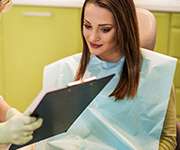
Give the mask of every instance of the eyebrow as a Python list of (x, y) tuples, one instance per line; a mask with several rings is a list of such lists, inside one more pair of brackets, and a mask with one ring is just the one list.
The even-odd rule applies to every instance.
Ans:
[[(113, 24), (100, 24), (97, 26), (113, 26)], [(85, 21), (90, 24), (91, 24), (88, 20), (84, 19), (84, 21)]]

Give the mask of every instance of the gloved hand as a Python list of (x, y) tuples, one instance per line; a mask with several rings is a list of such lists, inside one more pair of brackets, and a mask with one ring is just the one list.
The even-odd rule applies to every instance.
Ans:
[[(9, 108), (6, 114), (6, 119), (5, 117), (6, 121), (8, 120), (15, 115), (21, 114), (21, 112), (20, 112), (16, 109), (12, 107), (10, 108)], [(27, 113), (27, 115), (28, 115), (28, 114)]]
[(19, 112), (13, 108), (10, 108), (8, 111), (6, 116), (7, 120), (6, 122), (0, 123), (0, 144), (15, 144), (19, 145), (20, 144), (24, 144), (30, 141), (33, 137), (32, 135), (34, 130), (35, 130), (40, 127), (42, 123), (42, 119), (36, 119), (35, 117), (31, 117), (27, 114), (23, 114)]

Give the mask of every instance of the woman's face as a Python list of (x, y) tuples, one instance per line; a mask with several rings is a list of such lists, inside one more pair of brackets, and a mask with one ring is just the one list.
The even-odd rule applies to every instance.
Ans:
[(93, 54), (97, 56), (106, 61), (108, 61), (115, 62), (119, 60), (120, 56), (120, 50), (118, 47), (117, 41), (116, 38), (116, 29), (114, 19), (112, 13), (108, 10), (104, 8), (97, 6), (93, 4), (90, 3), (86, 5), (84, 13), (84, 17), (83, 32), (84, 37), (86, 41), (91, 54)]

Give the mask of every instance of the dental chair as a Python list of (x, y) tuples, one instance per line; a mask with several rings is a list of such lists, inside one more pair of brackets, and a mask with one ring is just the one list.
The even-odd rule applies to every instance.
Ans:
[(140, 42), (140, 46), (143, 48), (150, 49), (148, 50), (153, 50), (155, 46), (156, 40), (156, 20), (153, 14), (149, 11), (145, 9), (139, 8), (136, 9), (137, 14), (139, 30)]
[[(136, 9), (137, 14), (139, 30), (140, 42), (140, 46), (143, 48), (150, 49), (148, 50), (153, 50), (155, 46), (156, 40), (156, 20), (153, 14), (149, 11), (145, 9), (139, 8)], [(177, 145), (176, 150), (180, 150), (180, 122), (178, 122), (176, 123), (177, 131)], [(174, 84), (172, 88), (173, 97), (176, 98), (175, 93), (175, 91)]]

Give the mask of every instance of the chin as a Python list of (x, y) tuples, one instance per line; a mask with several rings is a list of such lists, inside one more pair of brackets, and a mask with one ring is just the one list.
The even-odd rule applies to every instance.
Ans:
[(92, 54), (98, 56), (100, 56), (102, 54), (92, 51), (89, 52)]

